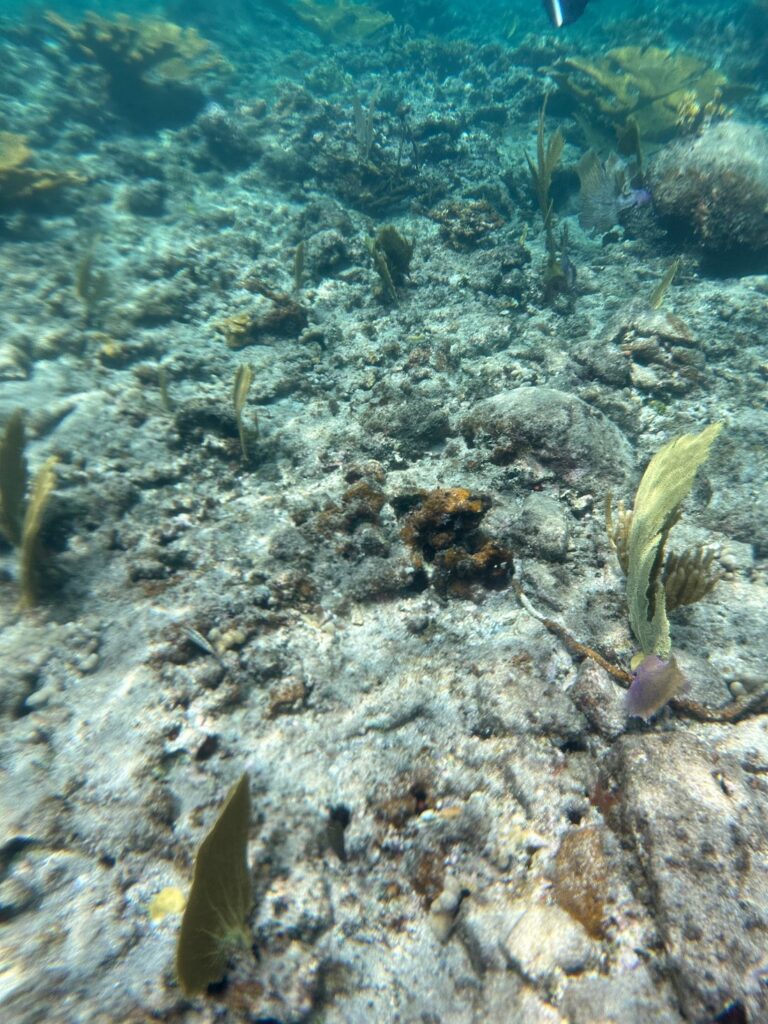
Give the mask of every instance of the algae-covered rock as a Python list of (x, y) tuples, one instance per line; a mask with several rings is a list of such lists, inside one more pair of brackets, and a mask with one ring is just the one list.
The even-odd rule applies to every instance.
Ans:
[[(658, 930), (658, 940), (667, 953), (667, 976), (672, 982), (685, 1021), (712, 1021), (731, 1001), (742, 1001), (749, 1022), (766, 1021), (768, 994), (759, 980), (765, 965), (765, 941), (768, 906), (765, 865), (756, 854), (768, 841), (764, 788), (755, 784), (756, 771), (747, 751), (756, 749), (748, 727), (737, 727), (717, 751), (701, 739), (684, 733), (625, 736), (617, 741), (606, 760), (604, 781), (618, 797), (611, 815), (614, 831), (629, 859), (627, 865), (636, 886), (644, 893)], [(668, 1019), (653, 1012), (643, 1020)]]
[(728, 121), (707, 127), (698, 137), (682, 140), (669, 146), (659, 154), (651, 170), (651, 186), (656, 210), (672, 229), (693, 237), (705, 253), (720, 261), (745, 264), (744, 270), (756, 272), (768, 258), (768, 131), (760, 125)]
[(632, 460), (628, 443), (617, 427), (599, 411), (571, 394), (546, 387), (524, 387), (504, 392), (478, 403), (461, 425), (468, 441), (478, 449), (487, 451), (490, 460), (498, 465), (508, 465), (520, 461), (531, 461), (570, 480), (617, 482), (627, 480), (631, 472)]
[(647, 1024), (652, 1021), (656, 1024), (682, 1024), (682, 1018), (669, 1005), (669, 995), (643, 964), (635, 964), (609, 977), (592, 975), (577, 977), (569, 982), (564, 994), (561, 1008), (569, 1024), (592, 1024), (596, 1021), (617, 1022), (624, 1024)]
[(544, 985), (552, 986), (560, 972), (569, 975), (582, 973), (596, 958), (596, 947), (585, 931), (563, 910), (556, 906), (544, 905), (530, 905), (526, 907), (520, 900), (521, 914), (503, 944), (503, 950), (510, 964), (524, 976)]

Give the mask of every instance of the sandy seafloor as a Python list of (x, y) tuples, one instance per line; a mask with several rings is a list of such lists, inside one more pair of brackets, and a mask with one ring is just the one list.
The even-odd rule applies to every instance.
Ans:
[[(545, 128), (567, 138), (557, 185), (557, 226), (568, 223), (575, 284), (549, 304), (543, 296), (544, 237), (526, 169), (549, 67), (569, 46), (533, 19), (505, 42), (462, 42), (386, 33), (374, 43), (334, 46), (274, 10), (248, 39), (199, 21), (232, 66), (207, 69), (196, 82), (212, 103), (180, 125), (143, 130), (110, 104), (103, 69), (74, 55), (53, 30), (7, 22), (0, 38), (3, 130), (26, 135), (37, 167), (75, 171), (86, 179), (41, 210), (9, 209), (0, 217), (0, 423), (24, 409), (31, 470), (56, 455), (56, 485), (42, 530), (48, 583), (37, 608), (18, 612), (18, 555), (6, 544), (0, 554), (0, 1015), (5, 1024), (178, 1021), (668, 1024), (711, 1021), (729, 1005), (736, 1020), (768, 1023), (768, 736), (764, 704), (734, 723), (703, 722), (668, 707), (648, 723), (625, 716), (623, 689), (593, 662), (576, 655), (521, 606), (509, 579), (446, 585), (403, 536), (406, 511), (430, 488), (463, 488), (490, 501), (481, 528), (514, 556), (514, 574), (533, 606), (625, 668), (633, 651), (622, 576), (603, 531), (604, 494), (630, 500), (648, 458), (675, 434), (724, 422), (671, 542), (716, 547), (724, 577), (703, 601), (672, 614), (673, 647), (695, 700), (715, 708), (765, 687), (768, 530), (767, 476), (768, 276), (760, 258), (733, 274), (708, 272), (699, 246), (667, 232), (651, 203), (635, 209), (603, 239), (578, 227), (573, 168), (584, 150), (572, 111), (551, 101)], [(234, 958), (225, 984), (202, 998), (183, 998), (172, 973), (179, 915), (151, 921), (149, 901), (166, 886), (188, 891), (195, 852), (230, 785), (245, 771), (252, 785), (253, 952)], [(694, 49), (750, 83), (732, 117), (764, 125), (766, 81), (756, 72), (755, 42), (683, 11), (675, 25)], [(365, 241), (390, 223), (415, 247), (395, 300), (384, 294)], [(578, 40), (583, 54), (635, 40), (668, 46), (662, 17), (605, 23)], [(244, 417), (250, 457), (243, 461), (232, 404), (233, 377), (242, 363), (254, 370)], [(352, 107), (376, 96), (372, 141), (363, 172)], [(250, 344), (230, 348), (220, 326), (238, 313), (250, 318)], [(676, 256), (680, 272), (655, 312), (648, 296)], [(347, 817), (342, 859), (328, 820)], [(87, 259), (92, 302), (75, 287)], [(256, 280), (284, 298), (280, 303), (243, 286)]]

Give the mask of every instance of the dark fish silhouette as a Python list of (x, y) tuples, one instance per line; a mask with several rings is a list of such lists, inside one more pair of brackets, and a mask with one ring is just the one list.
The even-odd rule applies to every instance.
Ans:
[(584, 12), (589, 0), (543, 0), (543, 5), (552, 24), (557, 28), (559, 28), (572, 23), (579, 19)]

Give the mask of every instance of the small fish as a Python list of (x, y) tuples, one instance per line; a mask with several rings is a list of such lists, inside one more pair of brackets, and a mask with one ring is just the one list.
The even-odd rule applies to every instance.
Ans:
[(588, 0), (543, 0), (543, 6), (553, 26), (559, 28), (572, 23), (579, 19), (585, 11)]
[(650, 191), (644, 188), (633, 188), (618, 197), (616, 201), (619, 210), (623, 210), (645, 205), (651, 202), (652, 197)]
[(192, 627), (184, 625), (182, 630), (190, 641), (201, 650), (213, 658), (223, 667), (225, 667), (224, 663), (221, 657), (206, 638), (202, 634)]
[(653, 653), (646, 656), (633, 673), (633, 680), (628, 691), (626, 701), (627, 712), (630, 716), (639, 717), (647, 721), (669, 701), (683, 689), (687, 681), (673, 657), (666, 661)]

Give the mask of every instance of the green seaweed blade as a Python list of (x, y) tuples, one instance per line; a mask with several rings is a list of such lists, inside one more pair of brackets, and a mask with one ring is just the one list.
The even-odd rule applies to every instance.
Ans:
[(21, 544), (24, 513), (24, 503), (28, 482), (27, 465), (24, 453), (25, 445), (25, 433), (23, 413), (17, 409), (10, 417), (0, 443), (0, 531), (6, 536), (10, 543), (17, 547)]
[(234, 940), (245, 938), (245, 922), (252, 905), (252, 886), (247, 860), (247, 846), (251, 809), (248, 777), (246, 772), (231, 790), (215, 823), (201, 844), (196, 857), (192, 886), (182, 920), (176, 955), (176, 975), (182, 990), (188, 995), (203, 992), (209, 984), (220, 981), (224, 975)]
[(636, 494), (628, 543), (627, 599), (631, 626), (643, 654), (655, 654), (663, 658), (668, 657), (671, 647), (670, 635), (660, 574), (660, 564), (663, 547), (680, 505), (690, 491), (698, 468), (707, 458), (712, 444), (722, 428), (722, 423), (715, 423), (696, 435), (686, 434), (672, 440), (654, 455), (644, 473)]
[(23, 520), (19, 553), (19, 578), (20, 592), (19, 609), (28, 610), (36, 604), (41, 592), (41, 577), (42, 573), (40, 536), (48, 502), (56, 482), (55, 467), (58, 461), (56, 456), (51, 456), (45, 462), (35, 476)]

